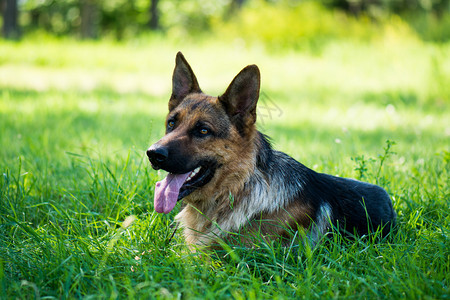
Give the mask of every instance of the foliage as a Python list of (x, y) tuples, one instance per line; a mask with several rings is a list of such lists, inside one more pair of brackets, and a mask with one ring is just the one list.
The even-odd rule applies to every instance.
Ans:
[(262, 42), (270, 49), (278, 50), (285, 49), (309, 49), (316, 50), (320, 49), (322, 45), (337, 39), (345, 39), (349, 38), (361, 40), (368, 40), (373, 37), (378, 35), (379, 26), (372, 24), (369, 19), (363, 17), (358, 19), (347, 16), (344, 12), (326, 10), (316, 2), (308, 1), (289, 5), (273, 4), (265, 2), (260, 3), (256, 2), (254, 6), (248, 6), (244, 8), (236, 19), (224, 26), (219, 23), (217, 29), (222, 36), (232, 36), (239, 37), (248, 43)]
[(390, 32), (395, 32), (403, 37), (407, 36), (412, 39), (422, 38), (423, 39), (443, 42), (448, 41), (449, 37), (450, 6), (438, 17), (432, 14), (403, 13), (402, 18), (386, 9), (384, 14), (374, 16), (364, 11), (355, 16), (344, 11), (335, 9), (331, 10), (314, 1), (278, 1), (274, 3), (263, 1), (252, 1), (246, 6), (232, 19), (224, 24), (218, 19), (215, 27), (218, 36), (232, 38), (239, 38), (248, 44), (261, 43), (272, 50), (305, 50), (319, 51), (325, 44), (338, 40), (356, 40), (364, 42), (371, 42)]
[(418, 34), (422, 38), (427, 41), (446, 42), (450, 41), (450, 13), (447, 11), (450, 10), (450, 3), (446, 13), (444, 8), (444, 14), (439, 17), (435, 15), (431, 14), (410, 14), (405, 16), (405, 18), (411, 26)]
[[(26, 32), (38, 29), (43, 29), (58, 35), (79, 34), (82, 16), (82, 6), (87, 0), (80, 1), (74, 0), (55, 1), (51, 0), (35, 1), (30, 0), (21, 2), (22, 24)], [(150, 1), (138, 0), (127, 1), (123, 0), (106, 1), (102, 0), (90, 1), (97, 11), (97, 20), (95, 21), (98, 25), (101, 36), (113, 36), (119, 39), (132, 37), (141, 32), (148, 31)], [(226, 9), (228, 1), (203, 2), (199, 1), (167, 1), (159, 1), (158, 11), (161, 15), (161, 27), (167, 32), (176, 27), (191, 34), (197, 34), (209, 28), (210, 18), (220, 17)]]
[[(81, 23), (83, 3), (90, 2), (86, 0), (81, 1), (75, 0), (55, 1), (51, 0), (35, 1), (29, 0), (21, 2), (22, 25), (26, 31), (32, 31), (38, 29), (44, 30), (60, 36), (72, 34), (79, 34)], [(145, 26), (148, 21), (147, 8), (147, 1), (138, 0), (128, 1), (119, 0), (109, 1), (98, 0), (100, 1), (90, 1), (96, 10), (97, 18), (95, 22), (101, 29), (102, 36), (107, 36), (112, 34), (119, 39), (123, 38), (125, 34), (130, 35), (134, 34)]]
[[(248, 38), (268, 44), (270, 48), (280, 48), (293, 46), (297, 48), (317, 47), (332, 38), (346, 39), (351, 38), (367, 40), (386, 30), (386, 25), (409, 33), (416, 32), (422, 39), (443, 42), (448, 41), (450, 37), (450, 4), (448, 0), (436, 0), (430, 1), (416, 0), (390, 1), (342, 0), (300, 1), (276, 0), (272, 1), (254, 0), (244, 1), (242, 8), (237, 8), (234, 0), (204, 1), (159, 0), (157, 10), (160, 16), (159, 30), (171, 37), (180, 37), (204, 35), (218, 35), (222, 36)], [(92, 22), (93, 30), (97, 32), (96, 36), (106, 37), (111, 36), (117, 39), (131, 38), (149, 31), (149, 14), (150, 0), (115, 0), (111, 1), (99, 0), (65, 0), (61, 1), (47, 0), (27, 0), (19, 2), (21, 14), (20, 23), (26, 33), (42, 30), (58, 35), (79, 35), (82, 30), (83, 6), (88, 3), (95, 18)]]
[(381, 15), (391, 13), (401, 14), (408, 13), (412, 14), (429, 13), (437, 15), (441, 15), (449, 9), (450, 2), (447, 0), (433, 0), (429, 1), (409, 0), (321, 0), (322, 3), (329, 7), (338, 7), (356, 14), (365, 13), (375, 18), (379, 17)]

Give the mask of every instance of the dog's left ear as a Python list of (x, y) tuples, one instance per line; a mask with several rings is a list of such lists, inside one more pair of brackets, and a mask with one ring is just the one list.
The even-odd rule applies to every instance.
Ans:
[(193, 93), (202, 93), (200, 88), (196, 77), (190, 66), (181, 52), (178, 52), (176, 56), (176, 63), (172, 78), (172, 93), (171, 97), (169, 101), (169, 111), (173, 110), (177, 106), (181, 103), (181, 102), (188, 94)]
[(223, 95), (218, 98), (224, 107), (231, 120), (242, 135), (244, 128), (255, 123), (256, 121), (256, 106), (259, 98), (260, 84), (260, 73), (258, 67), (255, 65), (249, 65), (242, 70), (233, 80)]

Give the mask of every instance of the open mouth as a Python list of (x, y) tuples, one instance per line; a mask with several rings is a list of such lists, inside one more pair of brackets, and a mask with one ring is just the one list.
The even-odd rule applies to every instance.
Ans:
[(214, 175), (216, 168), (211, 165), (209, 166), (204, 166), (198, 167), (191, 172), (190, 173), (186, 180), (181, 187), (179, 195), (177, 200), (180, 200), (187, 196), (195, 190), (204, 186), (211, 180)]
[(155, 210), (160, 213), (169, 213), (175, 206), (178, 200), (180, 200), (187, 196), (197, 189), (201, 188), (209, 182), (214, 175), (216, 168), (217, 168), (215, 164), (206, 164), (201, 166), (200, 166), (189, 172), (182, 174), (177, 174), (169, 173), (165, 179), (156, 183), (155, 190), (155, 199), (154, 197)]

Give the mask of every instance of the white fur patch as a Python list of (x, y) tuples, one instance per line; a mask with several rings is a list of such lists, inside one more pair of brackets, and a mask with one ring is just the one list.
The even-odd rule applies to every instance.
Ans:
[(226, 220), (218, 220), (218, 224), (221, 230), (228, 232), (234, 232), (238, 230), (249, 221), (262, 212), (267, 213), (274, 213), (287, 206), (296, 196), (302, 188), (301, 182), (286, 182), (280, 177), (270, 177), (268, 182), (265, 180), (264, 175), (257, 168), (254, 174), (250, 180), (249, 186), (251, 189), (249, 197), (245, 199), (233, 208), (233, 212)]
[(320, 207), (316, 216), (315, 222), (313, 224), (310, 229), (309, 233), (307, 234), (308, 238), (313, 245), (317, 244), (322, 236), (328, 231), (332, 217), (332, 212), (331, 207), (329, 203), (325, 203), (320, 206)]

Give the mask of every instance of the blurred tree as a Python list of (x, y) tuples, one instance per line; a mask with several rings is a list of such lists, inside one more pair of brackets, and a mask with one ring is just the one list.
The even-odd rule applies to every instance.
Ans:
[(450, 11), (450, 0), (321, 0), (320, 2), (329, 7), (342, 9), (356, 15), (360, 15), (361, 13), (365, 13), (372, 17), (375, 17), (380, 14), (392, 13), (404, 15), (405, 14), (423, 14), (432, 13), (438, 16), (441, 16)]
[[(141, 29), (145, 28), (149, 19), (147, 10), (148, 6), (148, 0), (145, 3), (145, 8), (141, 8), (137, 0), (101, 0), (101, 13), (100, 24), (102, 33), (113, 33), (118, 41), (128, 36), (135, 35)], [(145, 18), (142, 17), (143, 12), (145, 14)]]
[(80, 15), (81, 5), (81, 0), (19, 0), (19, 6), (22, 16), (22, 27), (24, 30), (29, 32), (38, 29), (46, 31), (56, 35), (63, 35), (80, 33), (81, 19)]
[(148, 26), (149, 24), (150, 29), (155, 30), (156, 30), (160, 29), (159, 18), (160, 20), (159, 15), (160, 13), (158, 7), (159, 0), (150, 0), (150, 5), (149, 12), (150, 16)]
[(8, 39), (18, 39), (20, 34), (18, 23), (18, 5), (17, 0), (4, 0), (0, 2), (3, 18), (3, 36)]
[(240, 9), (244, 3), (246, 1), (244, 0), (232, 0), (230, 4), (230, 5), (232, 8), (233, 9)]
[(80, 8), (81, 23), (80, 27), (81, 37), (84, 39), (93, 39), (98, 38), (98, 31), (99, 17), (100, 17), (98, 4), (96, 0), (81, 0), (81, 10)]
[(231, 0), (228, 8), (225, 15), (225, 18), (228, 19), (238, 12), (242, 7), (244, 3), (247, 0)]

